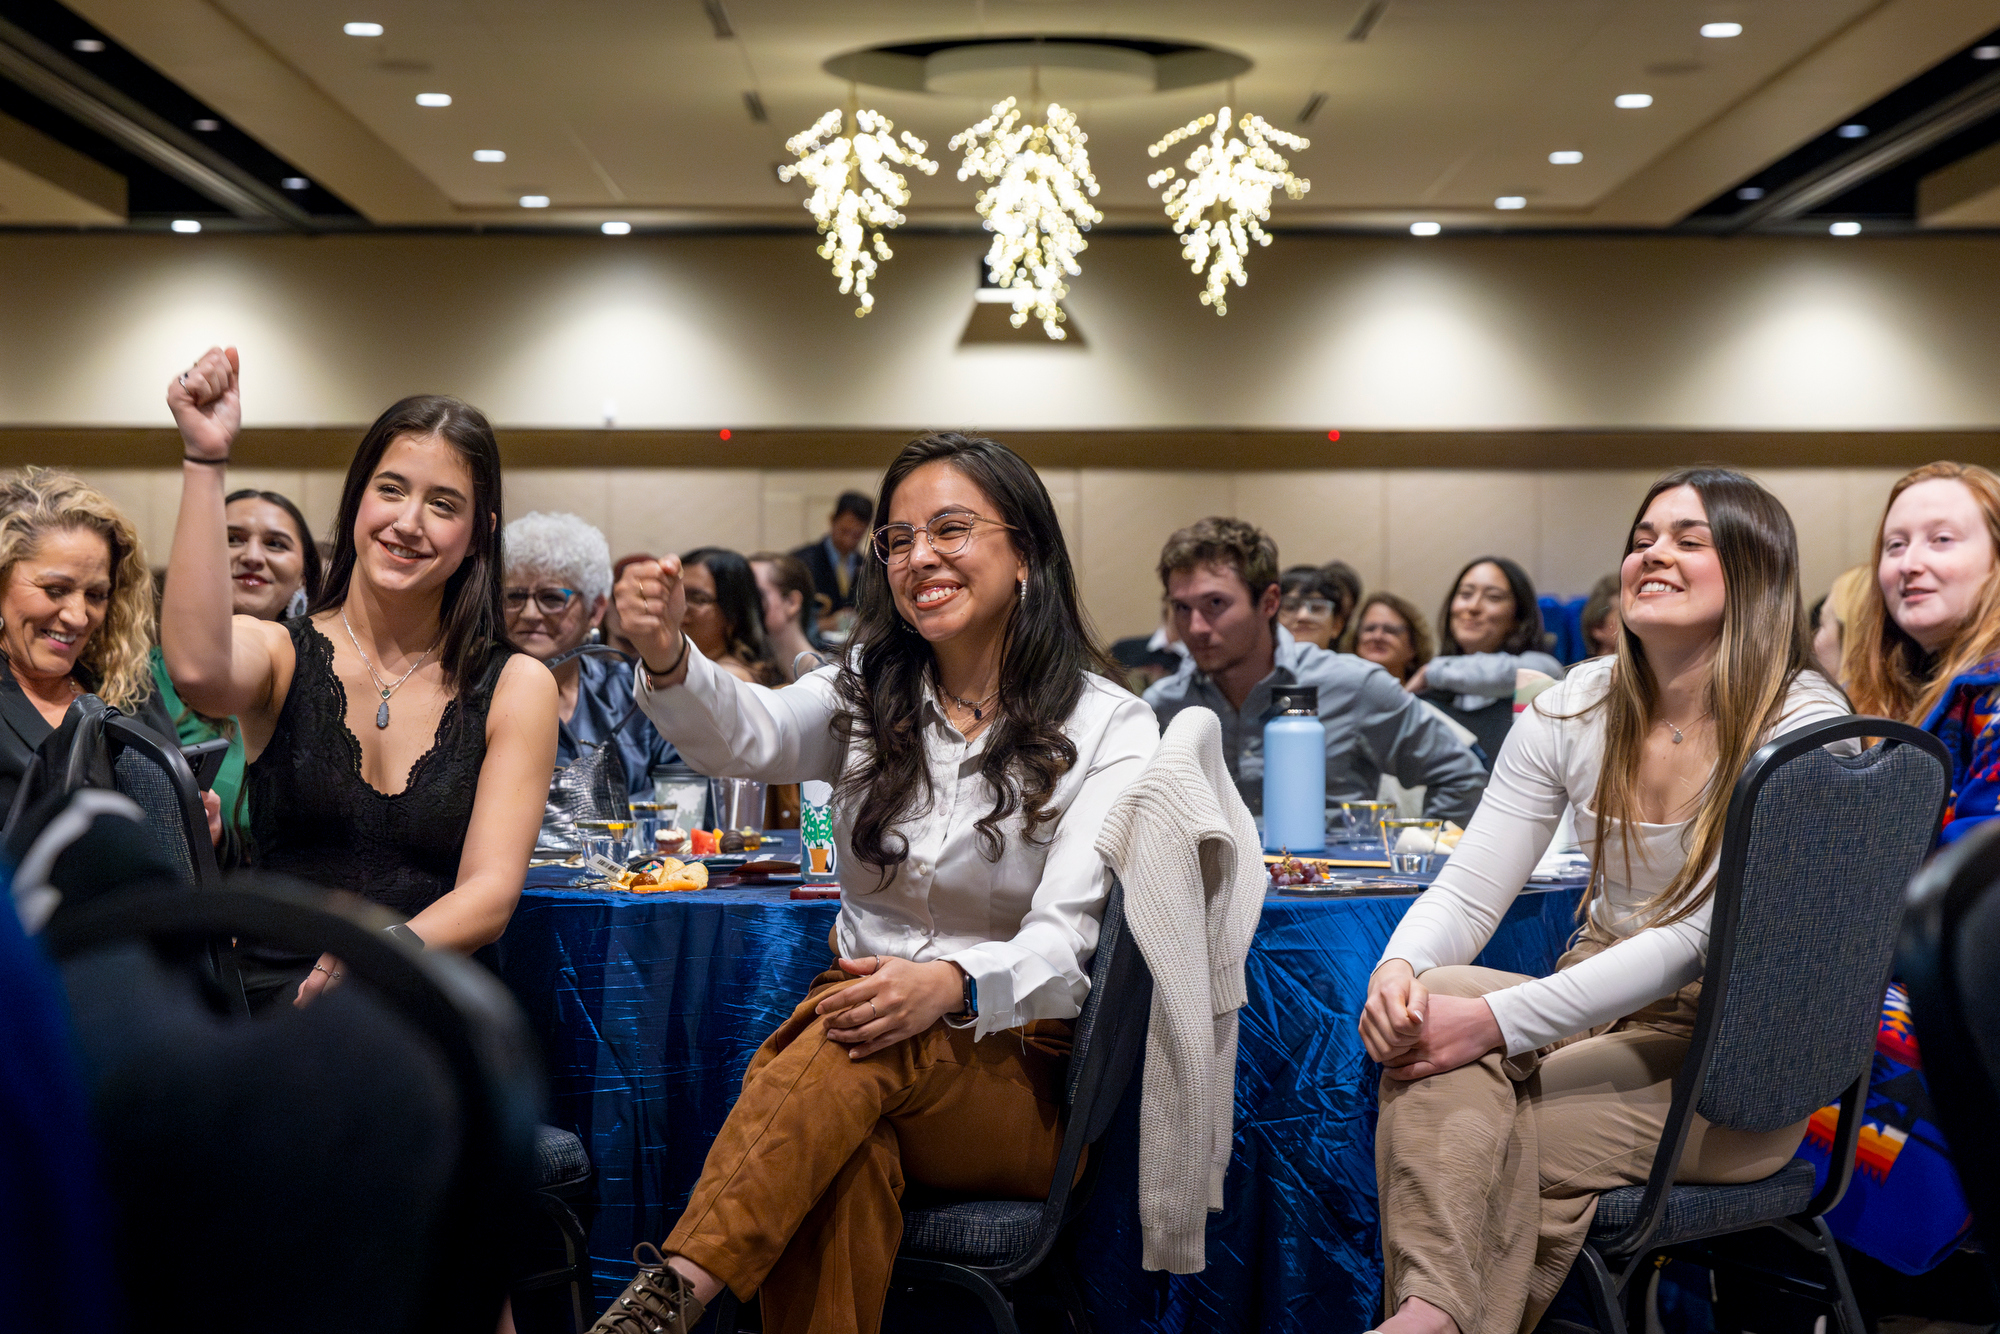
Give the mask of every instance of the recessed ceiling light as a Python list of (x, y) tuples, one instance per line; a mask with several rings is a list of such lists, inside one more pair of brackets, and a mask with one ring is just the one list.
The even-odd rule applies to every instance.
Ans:
[(419, 106), (428, 107), (447, 107), (453, 104), (451, 95), (444, 93), (427, 92), (416, 94), (415, 101)]
[(473, 151), (473, 158), (476, 162), (485, 163), (504, 163), (507, 159), (507, 155), (503, 150), (491, 149), (482, 149)]
[(105, 44), (102, 40), (91, 38), (81, 38), (72, 41), (72, 48), (78, 52), (94, 54), (104, 52)]
[(1836, 132), (1837, 136), (1844, 139), (1858, 139), (1866, 137), (1870, 132), (1869, 126), (1859, 124), (1847, 124), (1839, 127)]
[(1744, 26), (1739, 22), (1712, 22), (1701, 25), (1699, 34), (1706, 38), (1732, 38), (1741, 35)]
[(174, 219), (170, 225), (173, 232), (183, 234), (195, 234), (202, 231), (202, 224), (198, 220), (188, 219)]
[(2000, 60), (2000, 45), (1982, 45), (1971, 52), (1972, 58), (1983, 61), (1989, 61)]
[(217, 131), (221, 128), (221, 124), (218, 120), (211, 118), (198, 118), (192, 122), (192, 128), (199, 132), (210, 133)]
[(1516, 210), (1525, 209), (1527, 202), (1526, 198), (1521, 196), (1503, 196), (1495, 199), (1494, 208), (1501, 210)]
[(1653, 98), (1650, 94), (1642, 93), (1629, 93), (1617, 95), (1614, 99), (1614, 105), (1620, 109), (1639, 109), (1650, 107), (1653, 102)]
[(1583, 159), (1583, 152), (1575, 150), (1560, 150), (1549, 153), (1548, 160), (1553, 165), (1572, 165), (1580, 163)]
[(348, 22), (343, 25), (343, 31), (346, 35), (361, 37), (377, 37), (383, 35), (384, 29), (381, 23), (365, 22)]
[(1766, 193), (1765, 188), (1754, 186), (1746, 186), (1738, 189), (1735, 193), (1735, 197), (1740, 201), (1750, 202), (1762, 199)]
[(310, 188), (311, 182), (306, 178), (297, 176), (285, 177), (281, 182), (282, 188), (293, 191), (302, 191)]
[(1434, 221), (1420, 221), (1410, 224), (1409, 230), (1412, 235), (1421, 237), (1436, 236), (1441, 232), (1441, 225)]
[(632, 230), (631, 223), (624, 221), (606, 221), (600, 225), (600, 230), (604, 235), (620, 236), (629, 234)]
[(1832, 235), (1846, 237), (1860, 234), (1862, 230), (1861, 223), (1853, 221), (1839, 221), (1831, 224), (1828, 230)]
[(549, 197), (545, 195), (524, 195), (519, 198), (519, 206), (528, 209), (540, 209), (549, 207), (551, 202)]

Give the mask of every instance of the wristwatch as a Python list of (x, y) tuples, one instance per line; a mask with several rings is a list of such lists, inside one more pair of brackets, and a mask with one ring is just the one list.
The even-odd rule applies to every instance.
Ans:
[(384, 928), (384, 932), (401, 943), (418, 950), (424, 949), (425, 945), (421, 937), (408, 924), (398, 923)]
[(973, 976), (960, 965), (954, 964), (961, 972), (963, 991), (963, 1006), (959, 1013), (942, 1016), (947, 1026), (955, 1028), (965, 1028), (973, 1026), (978, 1018), (977, 985)]

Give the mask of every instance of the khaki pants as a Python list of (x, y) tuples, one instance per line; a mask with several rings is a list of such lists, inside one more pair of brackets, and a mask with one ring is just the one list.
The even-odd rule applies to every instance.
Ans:
[[(1385, 1310), (1392, 1314), (1410, 1297), (1422, 1298), (1454, 1318), (1462, 1334), (1514, 1334), (1532, 1329), (1553, 1299), (1587, 1235), (1599, 1192), (1645, 1182), (1671, 1105), (1672, 1081), (1688, 1048), (1698, 984), (1593, 1032), (1511, 1059), (1496, 1051), (1466, 1066), (1410, 1083), (1383, 1078), (1376, 1151), (1385, 1273)], [(1690, 1129), (1676, 1180), (1710, 1184), (1739, 1183), (1768, 1177), (1794, 1155), (1807, 1123), (1757, 1135), (1711, 1126), (1697, 1115)], [(1469, 965), (1428, 970), (1419, 980), (1433, 993), (1473, 997), (1532, 979)], [(1605, 947), (1587, 940), (1558, 963), (1565, 968)]]
[(933, 1028), (857, 1062), (832, 1040), (813, 1008), (832, 990), (856, 980), (836, 970), (821, 974), (790, 1017), (753, 1056), (741, 1095), (712, 1146), (685, 1213), (660, 1249), (690, 1259), (723, 1280), (741, 1300), (762, 1289), (764, 1328), (772, 1334), (872, 1334), (877, 1330), (902, 1229), (901, 1200), (907, 1182), (939, 1192), (982, 1198), (1045, 1199), (1061, 1147), (1059, 1080), (1072, 1026), (1045, 1020), (974, 1042), (971, 1029)]

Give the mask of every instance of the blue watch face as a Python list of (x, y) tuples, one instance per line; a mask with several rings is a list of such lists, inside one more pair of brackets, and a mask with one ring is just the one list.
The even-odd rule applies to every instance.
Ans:
[(976, 980), (968, 973), (965, 977), (964, 984), (964, 990), (966, 1006), (966, 1012), (976, 1015), (978, 1011), (978, 996)]

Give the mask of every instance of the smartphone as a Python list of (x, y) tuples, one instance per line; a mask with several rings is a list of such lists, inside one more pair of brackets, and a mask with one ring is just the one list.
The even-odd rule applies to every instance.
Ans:
[(221, 768), (231, 743), (227, 738), (219, 738), (181, 748), (181, 754), (193, 772), (200, 791), (210, 790)]

